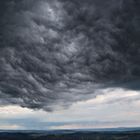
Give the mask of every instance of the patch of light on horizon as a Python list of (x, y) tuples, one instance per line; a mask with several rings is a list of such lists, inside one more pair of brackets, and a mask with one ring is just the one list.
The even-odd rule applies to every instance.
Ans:
[[(134, 120), (139, 121), (140, 113), (139, 109), (140, 105), (140, 92), (138, 91), (126, 90), (120, 88), (116, 89), (112, 89), (111, 88), (103, 90), (103, 94), (99, 95), (96, 96), (96, 97), (89, 100), (77, 102), (73, 104), (70, 108), (62, 110), (51, 112), (46, 112), (42, 110), (32, 110), (27, 108), (23, 108), (19, 106), (14, 105), (6, 106), (0, 106), (0, 117), (1, 121), (3, 119), (8, 121), (8, 119), (18, 119), (18, 118), (22, 119), (26, 118), (26, 119), (30, 118), (34, 118), (38, 120), (40, 122), (45, 122), (43, 123), (50, 122), (75, 122), (80, 121), (78, 122), (86, 121), (90, 122), (95, 121), (115, 121), (113, 122), (127, 120), (128, 122), (132, 120)], [(50, 129), (57, 129), (70, 128), (74, 128), (72, 129), (78, 128), (78, 129), (83, 127), (88, 128), (93, 127), (93, 126), (89, 124), (86, 126), (81, 125), (83, 124), (71, 124), (56, 126), (49, 126)], [(17, 124), (11, 125), (3, 124), (1, 126), (0, 124), (0, 129), (23, 129)], [(112, 127), (111, 123), (110, 125), (101, 125), (98, 127)], [(94, 126), (95, 128), (99, 126)]]

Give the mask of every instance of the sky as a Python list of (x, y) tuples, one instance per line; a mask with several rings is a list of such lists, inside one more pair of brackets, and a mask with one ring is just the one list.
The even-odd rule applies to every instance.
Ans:
[(0, 88), (0, 129), (31, 130), (78, 129), (102, 128), (123, 127), (140, 127), (140, 114), (139, 110), (140, 104), (140, 46), (140, 42), (139, 38), (140, 34), (140, 20), (139, 16), (140, 10), (140, 2), (137, 0), (109, 0), (107, 1), (101, 0), (16, 0), (1, 0), (0, 3)]
[(75, 129), (88, 129), (107, 128), (130, 127), (139, 127), (140, 125), (140, 109), (139, 111), (140, 103), (140, 92), (136, 91), (128, 90), (124, 90), (120, 88), (116, 89), (108, 89), (104, 90), (104, 94), (103, 95), (99, 95), (95, 98), (92, 98), (86, 101), (77, 102), (67, 109), (63, 110), (59, 110), (52, 112), (48, 112), (41, 110), (32, 110), (27, 108), (23, 108), (15, 105), (6, 106), (4, 107), (0, 107), (0, 128), (5, 130), (9, 129), (16, 130), (52, 130)]

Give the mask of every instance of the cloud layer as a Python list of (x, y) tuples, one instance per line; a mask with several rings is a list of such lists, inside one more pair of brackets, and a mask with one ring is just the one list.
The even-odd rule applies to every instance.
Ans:
[[(11, 104), (18, 104), (23, 107), (27, 107), (37, 109), (42, 109), (49, 111), (63, 107), (67, 107), (74, 102), (87, 99), (98, 94), (99, 90), (105, 86), (125, 86), (122, 83), (131, 81), (139, 83), (140, 75), (140, 47), (139, 49), (140, 42), (139, 38), (140, 32), (139, 8), (140, 4), (138, 0), (110, 0), (106, 1), (102, 0), (52, 0), (20, 0), (22, 1), (14, 0), (2, 0), (0, 3), (0, 14), (1, 18), (0, 23), (0, 86), (0, 105)], [(131, 85), (127, 84), (126, 88), (132, 88)]]

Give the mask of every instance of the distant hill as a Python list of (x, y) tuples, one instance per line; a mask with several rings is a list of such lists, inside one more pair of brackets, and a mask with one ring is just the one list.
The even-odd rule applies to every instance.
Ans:
[(113, 128), (109, 129), (98, 129), (80, 130), (67, 130), (45, 131), (29, 131), (25, 130), (19, 131), (7, 131), (1, 130), (0, 133), (0, 140), (140, 140), (140, 128)]

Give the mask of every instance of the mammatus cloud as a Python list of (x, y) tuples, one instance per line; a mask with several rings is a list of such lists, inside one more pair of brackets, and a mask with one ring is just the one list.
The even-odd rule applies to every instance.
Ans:
[[(20, 0), (2, 0), (0, 3), (0, 32), (0, 100), (0, 104), (18, 104), (23, 107), (38, 109), (43, 109), (47, 111), (51, 111), (60, 107), (67, 107), (74, 102), (87, 99), (91, 96), (96, 96), (98, 91), (105, 86), (125, 86), (122, 83), (131, 81), (139, 83), (140, 75), (140, 47), (139, 49), (140, 42), (139, 38), (140, 32), (139, 8), (140, 4), (138, 0), (110, 0), (106, 1), (102, 0), (52, 0)], [(126, 88), (131, 88), (131, 85), (127, 84)]]

